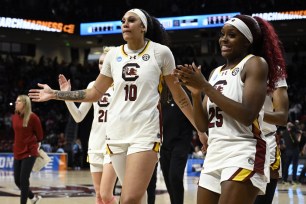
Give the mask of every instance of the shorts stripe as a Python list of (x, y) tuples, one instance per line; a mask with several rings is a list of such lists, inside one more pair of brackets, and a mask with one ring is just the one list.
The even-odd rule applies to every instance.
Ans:
[(277, 146), (275, 149), (275, 159), (274, 163), (273, 163), (270, 165), (272, 169), (272, 170), (276, 170), (280, 169), (280, 162), (281, 158), (280, 154), (280, 150)]
[(253, 121), (252, 128), (253, 136), (255, 140), (256, 138), (256, 150), (254, 164), (254, 171), (258, 172), (256, 173), (264, 174), (264, 169), (266, 150), (266, 142), (261, 136), (262, 133), (260, 129), (260, 125), (258, 119), (257, 119)]
[(152, 150), (158, 153), (160, 148), (160, 143), (159, 142), (155, 142)]
[(240, 168), (227, 180), (238, 181), (244, 181), (248, 180), (253, 176), (255, 172), (247, 169)]
[(106, 145), (106, 150), (107, 154), (112, 155), (113, 153), (110, 149), (109, 145), (107, 143)]

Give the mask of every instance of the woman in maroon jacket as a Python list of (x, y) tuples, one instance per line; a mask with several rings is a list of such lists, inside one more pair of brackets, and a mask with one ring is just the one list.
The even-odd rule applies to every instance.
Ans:
[(31, 172), (37, 156), (39, 156), (38, 150), (40, 146), (40, 142), (43, 138), (43, 132), (41, 122), (39, 118), (36, 114), (32, 112), (31, 105), (31, 101), (27, 95), (19, 95), (16, 100), (15, 105), (15, 113), (12, 117), (12, 121), (14, 132), (14, 145), (13, 149), (14, 155), (14, 177), (15, 183), (21, 191), (20, 204), (27, 204), (27, 198), (31, 199), (32, 203), (37, 204), (41, 197), (34, 195), (30, 188), (29, 180)]

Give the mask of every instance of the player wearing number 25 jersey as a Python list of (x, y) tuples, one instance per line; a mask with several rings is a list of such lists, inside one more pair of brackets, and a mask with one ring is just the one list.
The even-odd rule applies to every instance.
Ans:
[(158, 107), (160, 96), (158, 89), (161, 75), (169, 75), (175, 67), (175, 63), (174, 58), (169, 48), (163, 45), (147, 40), (145, 46), (139, 50), (130, 50), (126, 44), (111, 50), (106, 56), (101, 73), (102, 74), (113, 78), (114, 84), (114, 96), (110, 105), (108, 116), (109, 121), (106, 129), (107, 143), (109, 144), (139, 142), (160, 142), (160, 113)]
[[(204, 164), (203, 172), (208, 173), (222, 168), (235, 167), (246, 169), (260, 174), (265, 176), (267, 181), (269, 173), (268, 171), (269, 160), (269, 156), (265, 139), (261, 131), (261, 127), (263, 122), (263, 111), (260, 112), (257, 118), (250, 126), (246, 126), (230, 117), (224, 112), (212, 101), (208, 97), (207, 105), (207, 109), (209, 116), (209, 122), (208, 127), (209, 134), (207, 155)], [(242, 96), (244, 84), (241, 79), (241, 73), (247, 60), (254, 56), (252, 55), (248, 55), (237, 65), (231, 69), (222, 71), (222, 66), (216, 68), (208, 82), (225, 96), (240, 103), (242, 102)]]

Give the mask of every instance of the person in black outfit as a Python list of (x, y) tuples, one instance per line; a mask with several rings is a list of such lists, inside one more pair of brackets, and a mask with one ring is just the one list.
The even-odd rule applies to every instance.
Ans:
[(158, 162), (155, 167), (154, 171), (149, 184), (147, 190), (147, 200), (148, 204), (155, 204), (156, 194), (156, 190), (157, 174), (157, 170)]
[(283, 180), (284, 182), (288, 182), (288, 169), (291, 163), (292, 163), (292, 182), (295, 183), (297, 182), (297, 171), (299, 156), (299, 143), (301, 136), (301, 135), (296, 126), (290, 122), (287, 125), (287, 129), (284, 131), (282, 136), (285, 142), (286, 150), (286, 163), (284, 167), (283, 174)]
[[(279, 127), (277, 131), (279, 136), (278, 136), (279, 138), (281, 159), (281, 166), (283, 172), (286, 165), (286, 146), (285, 141), (283, 137), (283, 132), (285, 131), (286, 127), (285, 128), (281, 127)], [(284, 182), (283, 177), (284, 179), (283, 173), (282, 174), (282, 182)]]
[(193, 127), (189, 121), (180, 110), (172, 99), (172, 97), (165, 86), (162, 93), (162, 100), (161, 104), (162, 108), (163, 134), (163, 138), (160, 153), (160, 162), (161, 168), (164, 178), (165, 183), (170, 197), (171, 204), (184, 204), (184, 191), (183, 180), (184, 172), (188, 157), (188, 154), (190, 150), (190, 146), (193, 134)]

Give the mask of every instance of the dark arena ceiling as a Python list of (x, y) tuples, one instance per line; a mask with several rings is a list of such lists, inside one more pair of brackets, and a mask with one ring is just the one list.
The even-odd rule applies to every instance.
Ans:
[[(51, 33), (47, 32), (0, 28), (0, 41), (5, 42), (14, 42), (40, 44), (49, 44), (61, 46), (70, 46), (80, 48), (96, 47), (107, 44), (119, 44), (123, 42), (120, 34), (89, 36), (82, 37), (78, 35), (80, 23), (91, 22), (111, 21), (120, 20), (125, 11), (131, 8), (141, 8), (146, 10), (152, 15), (156, 17), (184, 16), (193, 15), (201, 15), (218, 13), (237, 12), (245, 14), (249, 14), (261, 12), (269, 12), (299, 10), (306, 10), (306, 0), (235, 0), (231, 1), (225, 0), (193, 0), (189, 1), (183, 0), (153, 0), (149, 1), (131, 0), (123, 0), (119, 1), (107, 0), (42, 0), (2, 0), (0, 4), (0, 9), (1, 17), (32, 19), (59, 22), (73, 23), (77, 25), (74, 35), (59, 33)], [(295, 50), (306, 49), (306, 19), (304, 20), (278, 21), (272, 22), (276, 29), (287, 50), (293, 51)], [(202, 39), (214, 40), (218, 38), (219, 27), (212, 29), (193, 29), (181, 31), (169, 31), (173, 43), (200, 43)]]

